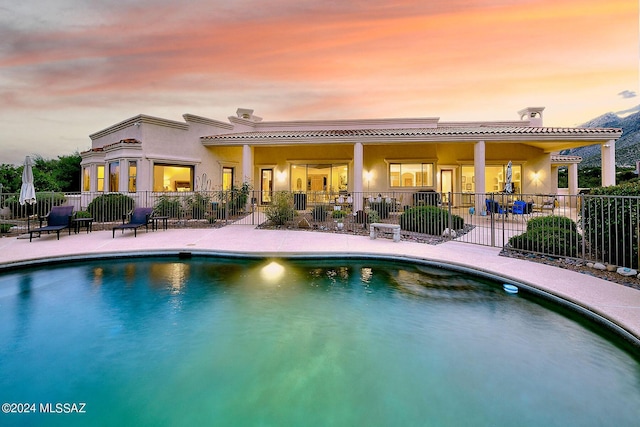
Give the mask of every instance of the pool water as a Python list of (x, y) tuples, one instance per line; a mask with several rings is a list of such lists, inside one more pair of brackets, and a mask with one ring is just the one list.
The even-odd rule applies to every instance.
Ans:
[(0, 402), (39, 403), (84, 403), (84, 413), (0, 414), (0, 425), (140, 425), (309, 426), (570, 426), (636, 426), (640, 417), (640, 363), (635, 356), (593, 325), (523, 295), (505, 294), (501, 284), (450, 271), (418, 265), (369, 260), (268, 260), (150, 258), (100, 261), (10, 272), (0, 275)]

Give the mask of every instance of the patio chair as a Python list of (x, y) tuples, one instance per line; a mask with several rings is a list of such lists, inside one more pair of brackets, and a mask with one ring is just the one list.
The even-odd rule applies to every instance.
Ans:
[[(45, 231), (49, 234), (50, 232), (55, 231), (57, 235), (57, 239), (59, 240), (61, 230), (68, 229), (70, 235), (73, 213), (73, 206), (64, 205), (66, 206), (53, 206), (48, 214), (43, 217), (39, 217), (40, 225), (37, 229), (28, 230), (30, 242), (32, 241), (33, 235), (34, 233), (38, 233), (38, 237), (40, 237), (41, 233)], [(43, 226), (44, 221), (46, 221), (48, 225)]]
[(515, 200), (513, 206), (510, 210), (512, 214), (517, 215), (528, 215), (532, 214), (533, 208), (532, 203), (528, 203), (524, 201), (520, 200)]
[(504, 215), (509, 214), (507, 210), (502, 208), (498, 202), (492, 199), (485, 199), (486, 209), (488, 214), (493, 214)]
[(123, 231), (123, 233), (125, 229), (133, 229), (135, 238), (137, 235), (137, 229), (144, 226), (148, 233), (148, 226), (151, 220), (153, 213), (153, 208), (135, 208), (132, 213), (130, 219), (128, 223), (125, 222), (127, 215), (123, 215), (123, 224), (118, 225), (113, 227), (112, 232), (112, 237), (115, 238), (115, 231), (119, 229)]

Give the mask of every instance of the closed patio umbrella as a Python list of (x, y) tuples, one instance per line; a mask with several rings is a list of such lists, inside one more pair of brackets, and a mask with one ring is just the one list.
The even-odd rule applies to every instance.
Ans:
[[(30, 156), (26, 156), (22, 176), (22, 182), (20, 195), (19, 199), (19, 203), (22, 205), (29, 204), (27, 205), (32, 205), (36, 203), (36, 196), (34, 184), (33, 173), (32, 166), (33, 168), (33, 163)], [(29, 213), (27, 209), (27, 225), (29, 231)]]
[(512, 182), (512, 163), (513, 162), (509, 161), (507, 166), (506, 173), (505, 185), (504, 189), (505, 193), (510, 194), (514, 192), (514, 190)]

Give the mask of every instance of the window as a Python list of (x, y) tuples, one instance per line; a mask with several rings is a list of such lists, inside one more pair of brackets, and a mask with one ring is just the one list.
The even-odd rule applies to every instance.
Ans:
[(105, 167), (104, 165), (103, 165), (98, 165), (97, 168), (97, 174), (96, 190), (103, 193), (104, 189)]
[(348, 165), (344, 164), (297, 164), (291, 166), (291, 191), (298, 191), (321, 192), (331, 191), (335, 192), (348, 190)]
[[(488, 193), (504, 191), (506, 182), (507, 172), (507, 164), (502, 165), (489, 165), (485, 166), (485, 191)], [(473, 165), (464, 165), (461, 169), (462, 192), (476, 192), (475, 171)], [(521, 180), (522, 170), (522, 165), (512, 164), (512, 174), (511, 179), (513, 192), (522, 192)]]
[(120, 170), (119, 161), (109, 163), (109, 192), (115, 192), (119, 191), (119, 180)]
[(155, 164), (153, 168), (153, 191), (160, 192), (193, 191), (193, 166), (187, 166), (164, 164)]
[(391, 163), (389, 171), (390, 181), (390, 187), (433, 187), (434, 173), (434, 163)]
[(137, 178), (137, 162), (135, 161), (131, 161), (129, 162), (128, 173), (128, 191), (131, 192), (136, 192)]
[(222, 190), (231, 190), (233, 186), (234, 180), (234, 169), (230, 167), (223, 167), (222, 186)]
[(261, 174), (261, 203), (266, 204), (271, 203), (272, 199), (273, 185), (273, 169), (262, 169)]
[(85, 191), (90, 191), (90, 169), (89, 167), (85, 167), (83, 168), (82, 181), (82, 190)]

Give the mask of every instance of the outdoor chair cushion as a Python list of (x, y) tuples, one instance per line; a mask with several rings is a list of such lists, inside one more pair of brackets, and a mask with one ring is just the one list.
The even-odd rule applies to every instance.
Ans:
[[(68, 229), (70, 235), (73, 212), (73, 206), (66, 206), (53, 206), (48, 214), (44, 217), (40, 217), (40, 227), (28, 231), (30, 240), (31, 242), (34, 233), (38, 233), (38, 237), (44, 230), (48, 233), (55, 230), (59, 241), (60, 231), (64, 229)], [(47, 225), (45, 226), (41, 226), (46, 219)]]
[(134, 229), (134, 237), (138, 236), (137, 235), (137, 228), (144, 226), (147, 232), (148, 230), (148, 224), (150, 223), (153, 212), (153, 208), (135, 208), (128, 223), (125, 223), (126, 215), (123, 219), (123, 224), (118, 225), (113, 227), (112, 232), (112, 237), (115, 238), (115, 231), (118, 229), (122, 230), (129, 229)]

